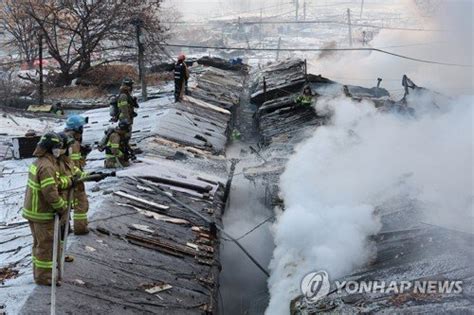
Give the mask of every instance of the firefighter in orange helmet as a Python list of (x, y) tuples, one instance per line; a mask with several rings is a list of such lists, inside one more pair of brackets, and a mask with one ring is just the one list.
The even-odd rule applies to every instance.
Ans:
[(179, 102), (182, 99), (187, 87), (187, 82), (189, 78), (189, 72), (185, 63), (185, 55), (181, 53), (178, 57), (177, 62), (175, 65), (174, 70), (175, 93), (175, 102)]

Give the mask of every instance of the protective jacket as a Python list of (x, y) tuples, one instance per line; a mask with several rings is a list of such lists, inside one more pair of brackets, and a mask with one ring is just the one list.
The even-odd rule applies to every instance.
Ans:
[(112, 168), (122, 166), (129, 166), (128, 157), (126, 153), (128, 144), (126, 135), (122, 135), (115, 131), (110, 134), (105, 150), (106, 155), (105, 166), (107, 168)]
[(298, 105), (306, 106), (310, 106), (312, 103), (312, 96), (310, 95), (301, 95), (295, 100)]
[(71, 180), (66, 177), (62, 177), (59, 172), (59, 166), (57, 161), (51, 153), (46, 153), (30, 165), (29, 170), (29, 175), (23, 209), (22, 210), (22, 216), (26, 219), (30, 221), (39, 223), (44, 222), (53, 221), (55, 213), (64, 214), (67, 209), (67, 201), (59, 194), (59, 188), (67, 189), (71, 184)]
[(68, 130), (67, 132), (66, 130), (66, 134), (74, 138), (75, 142), (70, 146), (72, 150), (72, 152), (70, 156), (70, 158), (73, 162), (75, 166), (82, 170), (84, 169), (86, 157), (81, 155), (81, 137), (77, 135), (77, 133), (72, 130)]
[(184, 94), (189, 76), (189, 72), (185, 63), (183, 62), (178, 62), (175, 66), (174, 72), (175, 92), (175, 101), (181, 100)]
[(134, 111), (135, 103), (134, 99), (133, 98), (130, 94), (130, 88), (126, 86), (122, 86), (120, 89), (120, 93), (117, 100), (117, 104), (119, 111), (119, 120), (126, 120), (131, 124), (133, 124), (133, 119), (135, 115)]
[[(73, 197), (74, 195), (73, 204), (74, 212), (73, 216), (74, 222), (74, 233), (78, 235), (88, 233), (88, 222), (87, 213), (89, 208), (89, 204), (85, 188), (84, 182), (78, 182), (75, 187)], [(74, 138), (76, 141), (71, 145), (72, 151), (70, 159), (73, 162), (72, 169), (65, 160), (65, 171), (71, 174), (82, 178), (88, 174), (83, 171), (86, 163), (86, 156), (83, 156), (81, 152), (81, 143), (82, 137), (77, 133), (73, 131), (67, 131), (66, 133)]]

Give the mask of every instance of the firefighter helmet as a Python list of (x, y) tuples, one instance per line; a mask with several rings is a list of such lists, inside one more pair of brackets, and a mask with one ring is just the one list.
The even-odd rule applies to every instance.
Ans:
[(61, 148), (63, 147), (63, 141), (59, 135), (57, 133), (53, 132), (48, 132), (41, 137), (37, 145), (39, 147), (46, 150), (47, 151), (51, 151), (52, 149)]
[(64, 132), (61, 132), (57, 135), (61, 138), (62, 144), (62, 148), (66, 148), (73, 144), (75, 141), (75, 139)]
[(133, 87), (134, 82), (131, 78), (125, 77), (122, 82), (122, 85), (127, 86), (131, 88)]
[(79, 115), (74, 114), (74, 115), (69, 116), (67, 120), (66, 121), (66, 125), (65, 129), (67, 130), (71, 130), (82, 133), (83, 126), (86, 124), (86, 119), (83, 117)]

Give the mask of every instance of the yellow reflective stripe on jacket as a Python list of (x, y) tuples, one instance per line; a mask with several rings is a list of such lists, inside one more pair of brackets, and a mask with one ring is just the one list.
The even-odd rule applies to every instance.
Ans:
[(60, 209), (64, 207), (66, 203), (61, 197), (57, 202), (53, 203), (52, 204), (53, 209)]
[[(41, 188), (41, 185), (33, 180), (32, 179), (28, 179), (27, 185), (31, 190), (32, 195), (31, 196), (31, 204), (32, 208), (30, 212), (29, 210), (28, 212), (30, 217), (38, 212), (39, 196), (39, 192)], [(31, 174), (36, 174), (37, 170), (37, 168), (35, 165), (31, 165), (29, 170)], [(23, 213), (27, 214), (28, 216), (28, 213)], [(48, 219), (50, 218), (46, 218), (44, 219)], [(42, 218), (37, 218), (40, 219)]]
[(82, 171), (79, 167), (75, 166), (74, 165), (73, 173), (74, 171), (74, 175), (79, 176), (81, 178), (83, 178), (87, 176), (88, 175), (87, 172)]
[(32, 260), (34, 265), (39, 268), (50, 269), (52, 269), (53, 265), (53, 262), (51, 261), (45, 261), (41, 260), (34, 256), (32, 256)]
[(126, 100), (121, 100), (123, 101), (118, 101), (117, 106), (120, 107), (124, 107), (128, 105), (128, 101)]
[(53, 219), (55, 213), (53, 212), (41, 213), (32, 211), (25, 208), (22, 209), (22, 214), (24, 218), (28, 219), (39, 220), (49, 221)]
[(120, 151), (118, 151), (117, 155), (110, 154), (106, 154), (105, 157), (107, 158), (111, 158), (122, 157), (123, 155), (124, 154)]
[(32, 189), (32, 208), (31, 210), (33, 213), (37, 213), (38, 212), (39, 198), (39, 190)]
[(60, 180), (59, 188), (61, 189), (65, 189), (69, 187), (71, 179), (69, 178), (71, 177), (65, 176), (59, 176), (59, 182)]
[(31, 179), (28, 179), (27, 185), (33, 190), (40, 190), (41, 187), (40, 184), (37, 183)]
[(107, 145), (108, 146), (111, 148), (119, 148), (119, 144), (108, 142)]
[(74, 213), (73, 215), (73, 219), (76, 220), (86, 220), (87, 218), (87, 213)]
[(37, 166), (33, 164), (31, 164), (29, 168), (29, 173), (30, 173), (35, 176), (37, 175)]
[(41, 188), (44, 188), (50, 185), (56, 184), (55, 183), (55, 181), (53, 177), (49, 177), (49, 178), (44, 179), (40, 181)]
[(82, 158), (82, 157), (80, 153), (74, 153), (70, 155), (71, 160), (75, 161), (83, 159)]

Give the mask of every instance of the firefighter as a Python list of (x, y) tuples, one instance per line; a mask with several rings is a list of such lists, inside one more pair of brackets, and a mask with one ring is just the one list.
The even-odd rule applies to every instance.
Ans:
[[(59, 181), (58, 190), (60, 195), (68, 204), (71, 203), (72, 207), (75, 207), (76, 194), (75, 196), (76, 187), (80, 182), (78, 180), (86, 174), (78, 169), (71, 158), (73, 149), (73, 144), (75, 143), (75, 139), (64, 132), (62, 132), (57, 134), (61, 139), (63, 148), (65, 148), (65, 153), (61, 155), (58, 159), (59, 170), (57, 174)], [(61, 232), (61, 245), (59, 253), (59, 257), (61, 257), (61, 250), (65, 250), (62, 246), (64, 239), (68, 235), (65, 235), (65, 227), (70, 224), (69, 215), (62, 215), (60, 224)], [(72, 262), (74, 258), (66, 254), (65, 259), (66, 262)], [(73, 192), (70, 196), (69, 192), (72, 190)]]
[(312, 93), (311, 88), (309, 85), (305, 85), (305, 86), (303, 90), (303, 94), (298, 97), (295, 101), (297, 105), (304, 106), (310, 106), (312, 103), (312, 99), (313, 97)]
[(175, 93), (175, 102), (177, 102), (181, 101), (186, 90), (187, 86), (187, 82), (189, 78), (189, 72), (185, 63), (185, 56), (184, 54), (180, 54), (177, 60), (174, 70)]
[(111, 168), (124, 167), (129, 166), (129, 160), (131, 152), (128, 143), (128, 135), (130, 131), (130, 125), (127, 120), (121, 120), (116, 128), (111, 132), (107, 136), (105, 148), (106, 157), (105, 164), (105, 168)]
[(53, 113), (59, 117), (63, 116), (64, 115), (64, 111), (61, 103), (59, 102), (53, 105), (52, 106), (50, 112)]
[[(64, 215), (67, 211), (67, 202), (59, 193), (58, 188), (62, 183), (58, 175), (59, 169), (58, 158), (65, 153), (62, 139), (55, 133), (49, 132), (42, 136), (33, 154), (38, 159), (29, 166), (29, 175), (22, 213), (23, 217), (28, 220), (33, 239), (32, 259), (33, 263), (33, 275), (36, 283), (42, 285), (51, 285), (52, 272), (53, 260), (52, 262), (54, 235), (54, 218), (55, 214)], [(70, 185), (73, 183), (69, 182), (63, 185)]]
[[(75, 166), (74, 174), (84, 176), (84, 169), (86, 162), (86, 156), (91, 151), (90, 146), (82, 145), (82, 141), (83, 127), (86, 123), (86, 119), (84, 117), (77, 115), (72, 115), (67, 119), (65, 128), (64, 130), (66, 134), (76, 140), (72, 144), (70, 148), (71, 151), (69, 156)], [(74, 197), (73, 206), (74, 210), (73, 219), (74, 234), (79, 235), (83, 235), (89, 233), (87, 214), (89, 205), (84, 182), (79, 182), (74, 188)]]
[(138, 108), (138, 103), (136, 97), (132, 97), (131, 93), (132, 93), (134, 81), (129, 78), (124, 78), (121, 85), (120, 89), (120, 93), (117, 99), (117, 104), (119, 113), (117, 118), (120, 120), (127, 120), (130, 125), (130, 132), (132, 129), (134, 119), (137, 115), (134, 110), (134, 108)]

